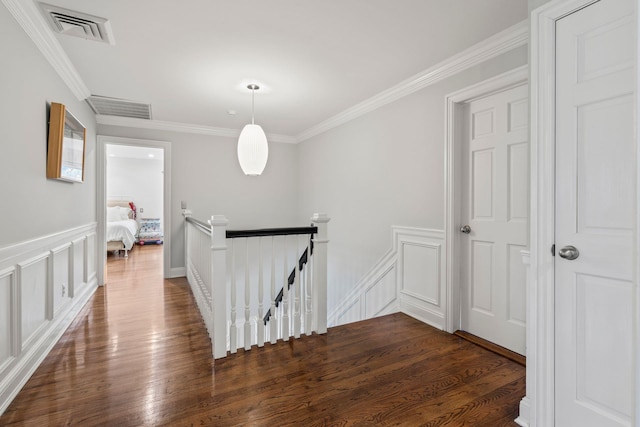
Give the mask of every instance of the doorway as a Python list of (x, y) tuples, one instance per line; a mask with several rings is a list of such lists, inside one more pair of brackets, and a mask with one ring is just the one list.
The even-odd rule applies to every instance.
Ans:
[[(496, 320), (503, 328), (497, 335), (495, 325), (484, 325), (478, 330), (471, 328), (470, 332), (520, 354), (524, 353), (526, 321), (524, 295), (525, 270), (521, 260), (521, 251), (527, 249), (528, 197), (521, 192), (528, 190), (528, 160), (527, 133), (528, 125), (527, 94), (528, 66), (523, 66), (452, 94), (446, 97), (447, 149), (446, 201), (447, 279), (447, 308), (446, 331), (453, 332), (477, 324), (477, 319), (469, 318), (470, 311), (490, 320)], [(522, 134), (523, 138), (502, 148), (499, 164), (490, 159), (494, 155), (482, 157), (490, 151), (479, 152), (473, 171), (474, 155), (469, 149), (470, 124), (477, 126), (478, 137), (482, 132), (496, 133), (499, 119), (487, 104), (500, 97), (509, 99), (503, 99), (499, 121), (507, 134)], [(489, 223), (499, 219), (509, 227), (515, 225), (519, 229), (517, 242), (504, 241), (498, 251), (492, 248), (495, 237), (487, 238), (485, 234), (496, 228)], [(481, 184), (492, 188), (492, 192), (475, 192)], [(501, 206), (499, 210), (495, 191), (497, 184), (501, 193)], [(468, 224), (473, 216), (474, 202), (477, 213), (475, 223)], [(484, 159), (484, 166), (493, 165), (490, 170), (480, 168)], [(514, 176), (514, 184), (509, 188), (510, 174)], [(493, 212), (480, 212), (483, 206)], [(498, 301), (502, 307), (496, 311)], [(478, 182), (474, 184), (474, 172)], [(502, 234), (511, 234), (503, 229)], [(486, 261), (480, 259), (484, 253)], [(477, 235), (481, 230), (484, 237)], [(474, 279), (477, 289), (473, 289)], [(497, 282), (501, 289), (495, 288)], [(525, 170), (520, 166), (525, 163)]]
[(529, 199), (528, 86), (525, 84), (467, 102), (463, 106), (463, 135), (461, 147), (461, 213), (460, 244), (461, 330), (467, 332), (524, 356), (526, 335), (525, 288), (526, 275), (521, 252), (528, 249), (528, 221)]
[[(162, 243), (162, 252), (163, 274), (165, 278), (171, 277), (170, 261), (171, 253), (171, 214), (170, 210), (171, 178), (171, 154), (169, 142), (155, 141), (103, 136), (98, 136), (98, 189), (97, 193), (98, 233), (99, 250), (98, 280), (101, 285), (106, 283), (107, 237), (107, 201), (118, 199), (127, 204), (131, 201), (135, 204), (138, 228), (147, 222), (151, 231), (161, 228), (162, 239), (155, 232), (155, 240), (150, 239), (149, 243)], [(130, 169), (136, 165), (144, 170), (145, 179), (133, 187), (126, 181), (135, 175)], [(108, 185), (107, 178), (109, 172), (119, 175)], [(152, 175), (158, 175), (156, 185), (148, 184), (149, 179), (153, 179)], [(154, 196), (148, 193), (161, 191), (161, 196)], [(160, 204), (157, 199), (161, 199)]]

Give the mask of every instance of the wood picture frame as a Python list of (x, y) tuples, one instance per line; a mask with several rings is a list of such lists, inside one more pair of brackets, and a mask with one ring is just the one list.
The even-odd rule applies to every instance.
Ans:
[(56, 179), (71, 182), (78, 182), (82, 183), (84, 180), (84, 170), (86, 143), (86, 129), (78, 119), (69, 112), (63, 104), (57, 103), (51, 103), (49, 119), (49, 126), (47, 160), (46, 176), (50, 179)]

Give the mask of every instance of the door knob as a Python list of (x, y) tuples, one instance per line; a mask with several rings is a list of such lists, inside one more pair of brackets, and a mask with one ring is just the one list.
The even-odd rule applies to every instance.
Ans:
[(465, 225), (460, 228), (460, 231), (465, 234), (469, 234), (471, 231), (471, 227), (469, 225)]
[(565, 259), (570, 260), (574, 260), (578, 258), (579, 256), (579, 252), (577, 248), (573, 246), (569, 245), (564, 247), (559, 250), (559, 256)]

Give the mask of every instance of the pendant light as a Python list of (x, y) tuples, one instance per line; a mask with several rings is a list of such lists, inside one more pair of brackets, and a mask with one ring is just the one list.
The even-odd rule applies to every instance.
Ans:
[(259, 125), (254, 124), (254, 104), (255, 90), (259, 90), (259, 86), (255, 84), (251, 84), (246, 87), (252, 91), (252, 123), (245, 125), (239, 137), (237, 149), (238, 160), (243, 171), (246, 175), (256, 176), (261, 175), (266, 165), (268, 157), (268, 145), (266, 135)]

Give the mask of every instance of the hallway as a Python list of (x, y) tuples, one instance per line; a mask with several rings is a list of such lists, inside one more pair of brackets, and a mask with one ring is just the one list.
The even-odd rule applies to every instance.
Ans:
[(400, 313), (330, 329), (327, 335), (310, 337), (240, 353), (218, 361), (214, 375), (209, 341), (185, 279), (162, 280), (160, 246), (135, 247), (128, 259), (109, 256), (109, 285), (100, 288), (0, 419), (1, 426), (49, 426), (270, 425), (439, 425), (513, 426), (520, 398), (524, 395), (524, 368), (461, 339), (434, 329)]

